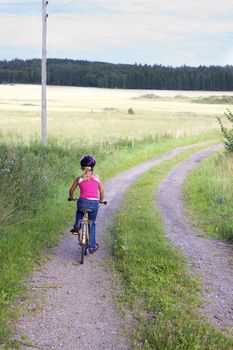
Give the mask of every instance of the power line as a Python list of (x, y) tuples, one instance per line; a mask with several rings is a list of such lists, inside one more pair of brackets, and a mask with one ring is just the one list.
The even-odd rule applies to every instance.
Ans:
[[(8, 11), (8, 7), (10, 6), (15, 7), (13, 6), (20, 7), (22, 5), (29, 5), (33, 6), (35, 5), (39, 5), (39, 3), (38, 2), (34, 2), (30, 3), (23, 2), (21, 3), (0, 3), (0, 12), (0, 16), (9, 17), (30, 17), (39, 16), (39, 14), (31, 14), (33, 13), (25, 14), (15, 14), (11, 12), (13, 11)], [(3, 8), (2, 10), (1, 8), (2, 6)]]
[(62, 9), (66, 7), (75, 1), (77, 0), (72, 0), (66, 3), (62, 6), (49, 13), (50, 15), (60, 11)]
[(2, 14), (0, 10), (0, 17), (4, 17), (2, 16), (9, 18), (16, 18), (25, 17), (23, 18), (28, 17), (38, 17), (41, 15), (37, 14), (31, 15), (33, 14), (25, 15), (6, 15), (3, 11)]
[[(37, 3), (39, 2), (34, 2), (29, 4), (25, 2), (21, 2), (23, 3), (14, 3), (10, 4), (4, 3), (0, 3), (0, 6), (11, 6), (28, 5), (41, 5)], [(49, 13), (50, 15), (58, 12), (64, 8), (68, 6), (76, 0), (72, 0), (59, 7), (53, 11)], [(19, 15), (15, 15), (11, 14), (13, 15), (6, 15), (6, 17), (18, 17), (35, 16), (39, 16), (39, 14), (37, 15)], [(2, 12), (0, 8), (0, 14), (1, 12), (5, 14), (5, 13), (9, 13), (10, 14), (12, 12), (3, 11)]]
[(25, 5), (29, 6), (34, 5), (32, 6), (37, 5), (41, 5), (37, 2), (33, 2), (29, 3), (27, 2), (24, 2), (20, 3), (0, 3), (0, 6), (16, 6)]
[[(77, 0), (72, 0), (66, 3), (62, 6), (49, 13), (49, 15), (51, 15), (55, 13), (60, 11), (62, 9), (66, 7), (75, 1)], [(106, 11), (107, 12), (118, 14), (119, 12), (120, 11), (116, 11), (110, 10), (107, 8), (103, 6), (97, 5), (95, 4), (94, 6), (99, 9), (102, 10)], [(91, 5), (92, 7), (93, 3), (92, 2), (84, 0), (80, 0), (79, 3), (80, 4), (84, 4)]]
[(40, 15), (14, 15), (16, 16), (11, 15), (7, 16), (9, 15), (1, 15), (0, 13), (0, 17), (4, 17), (2, 16), (9, 18), (16, 18), (25, 17), (23, 18), (30, 17), (40, 17)]

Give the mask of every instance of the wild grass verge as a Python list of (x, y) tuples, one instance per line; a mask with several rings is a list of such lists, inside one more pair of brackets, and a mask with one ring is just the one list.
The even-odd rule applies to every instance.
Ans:
[(67, 201), (67, 193), (72, 181), (79, 173), (79, 160), (83, 154), (93, 153), (97, 159), (97, 172), (102, 176), (104, 181), (110, 177), (139, 163), (169, 150), (175, 147), (204, 140), (206, 136), (176, 140), (167, 138), (159, 140), (155, 135), (154, 139), (135, 140), (127, 139), (117, 142), (86, 145), (81, 144), (64, 147), (58, 145), (53, 141), (46, 148), (35, 142), (26, 145), (18, 142), (16, 144), (0, 143), (0, 286), (0, 344), (6, 342), (11, 338), (12, 330), (12, 323), (15, 319), (19, 311), (16, 301), (26, 297), (25, 278), (31, 274), (35, 265), (44, 261), (46, 255), (57, 243), (60, 236), (64, 230), (72, 221), (74, 213), (73, 205), (69, 205)]
[(194, 218), (199, 228), (200, 228), (209, 235), (216, 238), (228, 240), (233, 244), (233, 184), (232, 180), (233, 176), (233, 155), (229, 153), (223, 152), (211, 156), (200, 164), (187, 179), (185, 188), (187, 205), (190, 213)]
[(133, 185), (126, 195), (117, 217), (113, 231), (113, 248), (116, 266), (121, 273), (125, 285), (124, 292), (119, 298), (119, 303), (122, 309), (131, 309), (135, 323), (131, 340), (133, 349), (154, 350), (222, 350), (232, 349), (233, 341), (207, 323), (203, 317), (196, 312), (197, 307), (201, 302), (197, 296), (201, 286), (200, 281), (188, 275), (186, 260), (169, 244), (167, 239), (164, 235), (164, 231), (159, 211), (155, 207), (155, 191), (166, 174), (180, 161), (186, 158), (193, 151), (189, 151), (150, 170)]

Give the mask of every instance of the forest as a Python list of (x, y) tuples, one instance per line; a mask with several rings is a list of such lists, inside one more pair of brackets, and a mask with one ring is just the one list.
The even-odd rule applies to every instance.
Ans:
[[(183, 65), (185, 66), (176, 67), (159, 65), (125, 64), (116, 64), (100, 62), (93, 62), (81, 60), (61, 59), (48, 59), (47, 64), (47, 81), (48, 85), (74, 86), (87, 87), (113, 88), (130, 89), (147, 89), (170, 90), (198, 90), (221, 91), (233, 91), (233, 66), (229, 65), (225, 66), (204, 66), (194, 67)], [(0, 84), (40, 84), (41, 80), (41, 59), (36, 59), (24, 60), (18, 59), (9, 60), (0, 60)]]

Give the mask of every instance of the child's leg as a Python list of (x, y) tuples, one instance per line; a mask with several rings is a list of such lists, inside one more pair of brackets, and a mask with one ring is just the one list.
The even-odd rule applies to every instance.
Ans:
[(75, 221), (74, 227), (80, 228), (80, 221), (84, 219), (83, 218), (84, 214), (79, 211), (77, 207)]
[(85, 208), (85, 206), (83, 202), (84, 202), (83, 200), (79, 199), (77, 202), (77, 208), (76, 212), (75, 221), (74, 227), (80, 228), (80, 221), (83, 220), (84, 214), (78, 210), (81, 209)]
[(99, 203), (96, 201), (97, 202), (92, 204), (90, 208), (93, 212), (89, 214), (89, 220), (93, 221), (92, 222), (89, 233), (89, 249), (91, 250), (96, 249), (96, 218), (98, 213)]
[(90, 250), (95, 249), (96, 249), (96, 224), (94, 220), (92, 219), (90, 217), (90, 220), (92, 220), (92, 223), (90, 227), (89, 236), (89, 248)]

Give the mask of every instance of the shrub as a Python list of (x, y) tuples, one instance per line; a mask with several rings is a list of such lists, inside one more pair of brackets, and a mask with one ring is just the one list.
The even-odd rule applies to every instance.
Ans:
[(133, 108), (129, 108), (128, 110), (128, 114), (133, 115), (136, 113), (134, 111)]
[(227, 129), (223, 124), (220, 118), (218, 116), (217, 118), (220, 125), (221, 130), (224, 137), (224, 139), (223, 141), (226, 149), (229, 153), (233, 153), (233, 114), (228, 108), (227, 110), (224, 114), (228, 120), (231, 124), (231, 128)]

